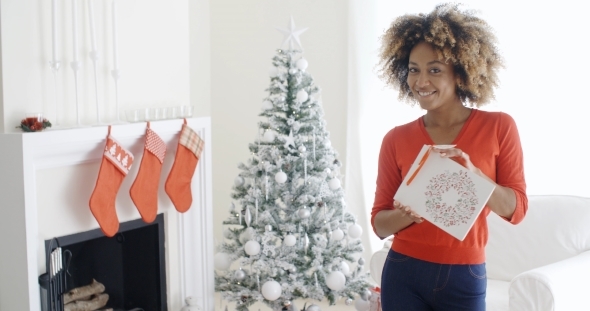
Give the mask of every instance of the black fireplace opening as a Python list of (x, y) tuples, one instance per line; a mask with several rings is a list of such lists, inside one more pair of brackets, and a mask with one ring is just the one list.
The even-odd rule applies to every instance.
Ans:
[[(160, 213), (154, 222), (147, 224), (140, 219), (120, 224), (119, 232), (112, 238), (106, 237), (99, 229), (57, 238), (58, 243), (62, 250), (64, 266), (66, 277), (66, 291), (90, 284), (93, 279), (105, 285), (105, 292), (110, 296), (105, 307), (118, 311), (127, 310), (167, 311), (164, 224), (164, 216)], [(45, 240), (45, 246), (46, 252), (51, 252), (50, 245), (51, 240)], [(49, 272), (49, 261), (46, 268)], [(55, 249), (55, 239), (53, 243)]]

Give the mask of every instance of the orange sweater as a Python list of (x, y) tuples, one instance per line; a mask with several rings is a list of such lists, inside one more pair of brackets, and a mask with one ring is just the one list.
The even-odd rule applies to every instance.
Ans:
[[(499, 112), (488, 112), (474, 109), (453, 143), (460, 149), (469, 155), (473, 164), (499, 185), (513, 189), (516, 195), (516, 209), (511, 219), (506, 219), (515, 225), (521, 221), (526, 214), (528, 202), (525, 191), (525, 183), (523, 165), (523, 156), (517, 128), (515, 122), (509, 115)], [(463, 241), (458, 240), (426, 220), (419, 224), (415, 223), (396, 233), (391, 247), (395, 251), (419, 259), (431, 262), (447, 264), (479, 264), (485, 262), (485, 246), (488, 239), (487, 216), (491, 210), (486, 206)], [(423, 145), (434, 145), (424, 126), (423, 119), (420, 118), (407, 124), (393, 128), (384, 137), (380, 151), (375, 199), (371, 215), (371, 221), (374, 230), (374, 217), (380, 210), (393, 209), (393, 197)]]

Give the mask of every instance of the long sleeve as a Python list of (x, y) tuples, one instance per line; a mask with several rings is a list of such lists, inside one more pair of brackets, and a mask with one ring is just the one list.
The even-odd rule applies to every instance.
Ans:
[[(379, 158), (378, 167), (378, 174), (377, 178), (375, 198), (371, 214), (371, 223), (375, 233), (374, 219), (377, 213), (383, 210), (393, 209), (393, 198), (403, 179), (400, 169), (398, 167), (395, 156), (395, 147), (393, 142), (395, 138), (395, 128), (387, 133), (382, 142)], [(386, 237), (378, 236), (382, 239)]]
[(513, 224), (518, 224), (523, 220), (528, 208), (528, 200), (526, 194), (526, 186), (524, 174), (523, 153), (517, 127), (515, 122), (512, 117), (505, 113), (501, 113), (498, 135), (499, 153), (496, 162), (496, 183), (501, 186), (507, 187), (512, 189), (516, 196), (516, 209), (511, 219), (506, 219)]

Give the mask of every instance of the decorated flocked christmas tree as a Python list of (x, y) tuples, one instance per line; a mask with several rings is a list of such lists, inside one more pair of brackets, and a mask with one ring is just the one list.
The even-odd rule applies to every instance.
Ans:
[[(224, 222), (224, 242), (219, 245), (215, 257), (216, 274), (215, 279), (216, 291), (220, 292), (224, 300), (235, 303), (237, 310), (244, 311), (255, 302), (261, 301), (275, 310), (295, 310), (294, 300), (329, 300), (331, 305), (342, 298), (348, 306), (356, 300), (357, 310), (368, 308), (369, 285), (361, 254), (363, 250), (360, 238), (362, 231), (354, 216), (347, 212), (341, 182), (340, 163), (332, 146), (318, 95), (319, 89), (306, 69), (308, 64), (299, 50), (293, 49), (293, 40), (301, 47), (298, 36), (306, 29), (296, 31), (292, 18), (289, 29), (278, 29), (285, 33), (289, 49), (279, 50), (273, 60), (268, 96), (263, 102), (261, 115), (265, 120), (259, 123), (259, 135), (249, 146), (252, 157), (238, 167), (242, 170), (235, 179), (232, 196), (236, 203), (231, 203), (229, 219)], [(315, 304), (310, 310), (320, 310)]]

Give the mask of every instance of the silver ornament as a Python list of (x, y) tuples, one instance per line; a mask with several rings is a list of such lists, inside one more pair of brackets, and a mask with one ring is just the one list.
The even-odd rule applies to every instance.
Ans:
[(281, 169), (275, 176), (275, 180), (276, 182), (281, 184), (286, 182), (287, 181), (287, 177), (286, 173), (284, 173)]
[(303, 207), (299, 209), (297, 213), (300, 218), (305, 219), (309, 217), (310, 217), (310, 213), (309, 209), (305, 206), (303, 206)]
[(348, 306), (352, 305), (353, 301), (351, 298), (348, 298), (345, 300), (345, 304)]
[(310, 305), (309, 307), (307, 307), (306, 311), (321, 311), (320, 307), (314, 304)]
[(290, 247), (295, 245), (296, 243), (296, 238), (293, 234), (289, 234), (285, 236), (283, 240), (284, 245), (288, 246)]
[(283, 305), (289, 307), (287, 306), (291, 306), (292, 302), (291, 304), (291, 301), (287, 300), (283, 302)]
[(309, 247), (310, 241), (308, 236), (307, 233), (306, 233), (303, 239), (303, 247), (305, 251), (306, 255), (307, 253), (307, 251)]
[(272, 225), (268, 224), (265, 226), (265, 231), (268, 232), (272, 231)]
[(308, 66), (308, 62), (304, 58), (300, 58), (302, 59), (297, 60), (296, 64), (295, 64), (297, 68), (303, 71), (305, 71)]
[(360, 297), (364, 300), (366, 301), (370, 298), (372, 294), (370, 290), (367, 289), (361, 293)]
[(234, 274), (234, 278), (237, 280), (243, 280), (246, 276), (245, 272), (240, 268), (240, 269), (235, 271)]
[(292, 267), (288, 270), (292, 273), (293, 273), (297, 272), (297, 268), (294, 266)]
[(271, 130), (266, 130), (263, 136), (265, 141), (269, 143), (272, 143), (275, 139), (275, 135), (273, 131)]
[(365, 260), (363, 258), (359, 258), (358, 263), (360, 265), (364, 265), (365, 264)]
[(309, 95), (306, 91), (302, 89), (303, 90), (298, 91), (296, 95), (296, 100), (301, 103), (302, 103), (308, 100), (309, 96)]
[(245, 218), (244, 218), (247, 225), (249, 228), (252, 218), (252, 216), (249, 208), (246, 208), (245, 214)]
[(341, 183), (339, 179), (337, 178), (332, 178), (328, 183), (330, 189), (332, 190), (336, 190), (340, 188), (341, 187)]
[(273, 106), (272, 102), (271, 102), (267, 100), (265, 100), (264, 102), (263, 100), (262, 108), (265, 110), (269, 110), (273, 108)]
[(304, 152), (306, 151), (306, 147), (303, 145), (302, 145), (298, 147), (298, 150), (303, 153)]

